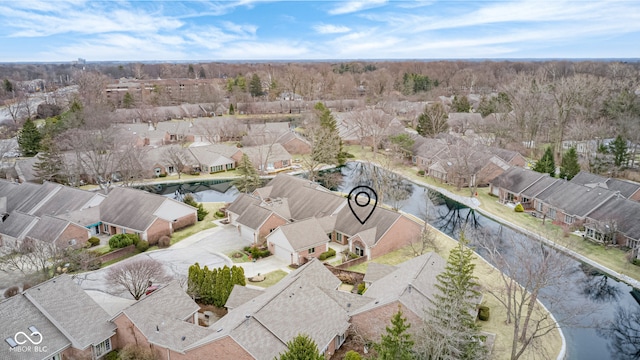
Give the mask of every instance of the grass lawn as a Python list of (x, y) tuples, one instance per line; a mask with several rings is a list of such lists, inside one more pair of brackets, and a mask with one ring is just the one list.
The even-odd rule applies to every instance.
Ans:
[[(484, 322), (478, 321), (482, 331), (496, 334), (496, 338), (491, 359), (509, 359), (512, 340), (512, 327), (505, 325), (506, 315), (504, 309), (497, 299), (485, 292), (484, 294), (483, 305), (490, 307), (491, 315), (489, 321)], [(500, 272), (491, 266), (481, 258), (477, 257), (474, 262), (476, 265), (475, 274), (479, 279), (480, 284), (485, 288), (491, 287), (501, 283)], [(396, 265), (413, 258), (413, 252), (410, 247), (405, 247), (372, 260), (372, 262), (391, 265)], [(447, 259), (451, 249), (456, 246), (457, 242), (438, 231), (437, 236), (437, 242), (440, 250), (438, 254)], [(557, 354), (561, 346), (561, 339), (558, 331), (551, 333), (543, 338), (545, 347), (550, 354)], [(368, 266), (368, 262), (349, 268), (349, 270), (361, 272), (365, 272)], [(538, 357), (540, 353), (536, 353), (532, 350), (523, 355), (522, 359), (533, 359)], [(550, 357), (555, 359), (555, 355)]]
[(615, 271), (633, 278), (640, 281), (640, 267), (632, 264), (627, 261), (625, 251), (618, 248), (607, 248), (602, 245), (586, 240), (573, 234), (566, 236), (565, 237), (561, 226), (554, 225), (548, 220), (542, 226), (542, 220), (534, 217), (526, 213), (517, 213), (510, 208), (499, 203), (497, 198), (489, 195), (489, 189), (478, 189), (478, 197), (481, 202), (481, 208), (489, 213), (506, 220), (547, 238), (578, 253)]
[(183, 229), (174, 232), (171, 238), (171, 245), (172, 245), (184, 239), (201, 231), (212, 228), (218, 226), (212, 222), (215, 220), (215, 212), (225, 205), (222, 203), (214, 203), (202, 202), (204, 208), (209, 212), (206, 217), (202, 220), (193, 225)]
[[(234, 251), (226, 255), (232, 260), (233, 263), (241, 263), (248, 262), (250, 261), (248, 255), (242, 251)], [(237, 254), (241, 254), (242, 256), (239, 257), (233, 256)]]
[(247, 284), (249, 285), (253, 285), (265, 288), (269, 287), (275, 284), (285, 277), (288, 273), (282, 270), (276, 270), (263, 275), (265, 275), (265, 280), (261, 282), (251, 282), (247, 279)]
[(101, 264), (101, 268), (103, 268), (121, 261), (136, 255), (140, 253), (137, 251), (131, 253), (115, 259), (105, 262)]

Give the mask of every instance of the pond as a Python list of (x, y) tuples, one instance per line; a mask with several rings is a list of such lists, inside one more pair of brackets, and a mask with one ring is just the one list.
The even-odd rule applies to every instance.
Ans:
[[(632, 287), (594, 271), (587, 266), (562, 254), (565, 264), (562, 275), (565, 281), (560, 284), (543, 289), (539, 298), (552, 312), (557, 319), (572, 319), (569, 326), (563, 323), (563, 331), (567, 344), (567, 359), (620, 359), (616, 351), (610, 348), (610, 340), (599, 332), (595, 327), (614, 319), (619, 308), (634, 311), (638, 310), (638, 303), (632, 295)], [(532, 256), (543, 256), (545, 249), (540, 250), (539, 243), (492, 220), (446, 197), (396, 176), (389, 176), (380, 168), (368, 168), (359, 163), (351, 163), (337, 171), (343, 176), (338, 179), (332, 175), (332, 189), (348, 193), (354, 186), (363, 185), (375, 187), (385, 180), (393, 191), (383, 196), (382, 200), (385, 204), (422, 218), (427, 218), (432, 225), (457, 240), (461, 229), (465, 224), (487, 236), (511, 241), (501, 242), (500, 252), (508, 256), (514, 250), (508, 246), (509, 242), (519, 243), (537, 250), (532, 252)], [(232, 201), (239, 193), (225, 181), (216, 180), (211, 182), (203, 181), (194, 183), (174, 184), (148, 189), (174, 198), (185, 192), (193, 192), (198, 201)], [(479, 254), (489, 260), (486, 253), (479, 249)]]

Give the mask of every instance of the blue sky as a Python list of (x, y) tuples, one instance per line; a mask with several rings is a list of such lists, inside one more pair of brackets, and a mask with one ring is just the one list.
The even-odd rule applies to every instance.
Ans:
[(164, 1), (8, 0), (0, 0), (0, 62), (25, 61), (68, 61), (81, 57), (89, 61), (218, 60), (381, 59), (532, 58), (640, 58), (640, 0), (548, 0), (490, 1), (478, 0), (418, 1), (371, 0), (361, 1), (260, 1), (256, 0), (218, 1)]

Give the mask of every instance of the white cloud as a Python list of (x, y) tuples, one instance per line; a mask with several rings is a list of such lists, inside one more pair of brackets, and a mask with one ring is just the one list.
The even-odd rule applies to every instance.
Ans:
[(339, 15), (352, 13), (372, 8), (381, 6), (387, 3), (387, 0), (351, 0), (347, 1), (344, 1), (338, 6), (330, 10), (328, 14), (335, 15)]
[(349, 27), (341, 25), (323, 24), (319, 24), (321, 25), (317, 25), (313, 26), (313, 28), (317, 33), (322, 34), (334, 34), (345, 33), (351, 31)]

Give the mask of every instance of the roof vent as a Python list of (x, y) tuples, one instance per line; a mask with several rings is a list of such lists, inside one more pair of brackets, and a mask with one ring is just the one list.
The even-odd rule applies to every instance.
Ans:
[(217, 332), (221, 332), (223, 330), (222, 326), (221, 328), (219, 328), (215, 331)]
[(185, 341), (186, 337), (187, 336), (182, 336), (181, 339), (183, 341)]
[(159, 333), (159, 327), (160, 326), (156, 325), (156, 333)]

